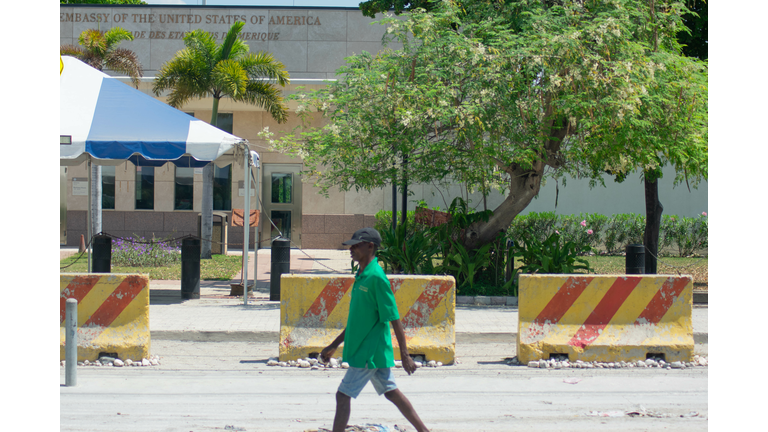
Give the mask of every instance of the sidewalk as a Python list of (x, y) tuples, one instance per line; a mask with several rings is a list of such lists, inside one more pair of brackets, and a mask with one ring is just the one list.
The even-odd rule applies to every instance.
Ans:
[[(280, 328), (280, 304), (276, 301), (269, 301), (269, 284), (271, 261), (271, 249), (260, 249), (258, 253), (258, 274), (255, 292), (250, 295), (246, 306), (242, 295), (237, 297), (230, 296), (230, 283), (240, 283), (240, 274), (231, 281), (201, 281), (200, 299), (182, 301), (180, 294), (180, 281), (150, 281), (150, 331), (154, 339), (216, 341), (278, 341)], [(483, 306), (457, 305), (455, 328), (457, 341), (464, 342), (493, 340), (514, 342), (518, 324), (518, 310), (516, 306)], [(291, 249), (291, 269), (292, 273), (327, 274), (351, 274), (351, 263), (348, 250), (303, 250)], [(708, 323), (708, 307), (694, 306), (692, 316), (695, 343), (707, 343)], [(249, 253), (249, 266), (252, 273), (254, 254)], [(230, 254), (243, 254), (236, 251)]]

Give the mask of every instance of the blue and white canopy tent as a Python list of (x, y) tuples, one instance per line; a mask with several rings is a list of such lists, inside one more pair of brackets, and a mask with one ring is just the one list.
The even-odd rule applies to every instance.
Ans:
[[(90, 165), (117, 165), (130, 160), (134, 165), (158, 167), (170, 161), (179, 167), (204, 167), (211, 162), (222, 167), (235, 162), (244, 167), (245, 179), (251, 179), (251, 166), (259, 167), (258, 153), (249, 150), (247, 141), (225, 132), (172, 107), (72, 57), (62, 56), (60, 75), (60, 166), (75, 166), (86, 162), (88, 166), (90, 192)], [(250, 209), (250, 181), (244, 181), (245, 208)], [(244, 253), (243, 278), (247, 287), (248, 254)], [(91, 236), (91, 210), (88, 214), (88, 244)], [(244, 227), (244, 245), (248, 245), (249, 228)], [(244, 300), (247, 304), (247, 289), (244, 289)]]

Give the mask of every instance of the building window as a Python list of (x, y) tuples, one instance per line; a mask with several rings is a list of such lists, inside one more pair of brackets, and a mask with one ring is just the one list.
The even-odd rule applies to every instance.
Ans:
[(135, 189), (136, 193), (135, 210), (143, 209), (150, 210), (154, 209), (154, 167), (136, 167), (136, 174)]
[(102, 186), (102, 209), (115, 209), (115, 166), (101, 166)]
[(217, 113), (217, 127), (222, 130), (228, 133), (233, 134), (233, 113)]
[(176, 167), (175, 174), (174, 199), (174, 210), (193, 210), (194, 168), (190, 168)]
[(272, 188), (271, 186), (272, 203), (292, 203), (292, 173), (273, 173), (272, 176)]
[(231, 211), (232, 180), (232, 166), (230, 165), (223, 168), (214, 165), (213, 198), (213, 210), (222, 211)]

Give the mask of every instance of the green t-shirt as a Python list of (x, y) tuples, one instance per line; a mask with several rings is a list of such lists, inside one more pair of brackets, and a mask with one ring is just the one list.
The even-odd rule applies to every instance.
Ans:
[(388, 280), (383, 270), (378, 264), (378, 260), (374, 257), (362, 273), (358, 272), (355, 277), (355, 282), (352, 288), (349, 313), (344, 341), (343, 358), (351, 367), (364, 368), (381, 368), (394, 367), (394, 356), (389, 321), (400, 319), (395, 298)]

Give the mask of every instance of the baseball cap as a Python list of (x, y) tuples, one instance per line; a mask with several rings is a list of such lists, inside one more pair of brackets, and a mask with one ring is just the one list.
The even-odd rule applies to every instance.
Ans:
[(361, 242), (369, 242), (373, 243), (377, 246), (381, 246), (381, 237), (379, 233), (376, 229), (370, 228), (363, 228), (358, 230), (353, 234), (351, 239), (344, 242), (341, 244), (350, 246), (357, 244)]

